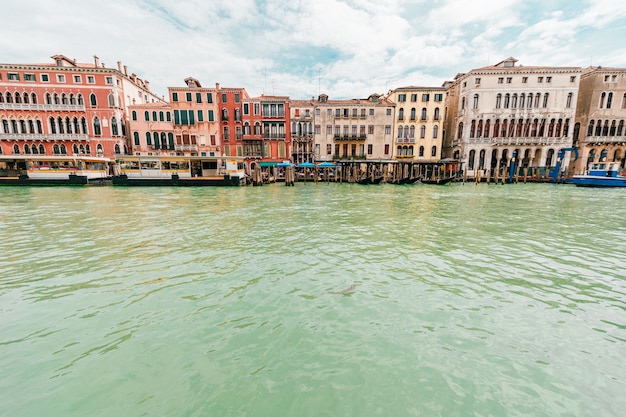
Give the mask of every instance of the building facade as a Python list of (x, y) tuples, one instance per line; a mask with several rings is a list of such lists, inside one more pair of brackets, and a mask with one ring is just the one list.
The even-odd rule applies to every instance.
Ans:
[[(504, 171), (513, 160), (516, 167), (530, 175), (547, 176), (555, 165), (560, 150), (571, 150), (573, 143), (573, 135), (578, 89), (582, 70), (578, 67), (534, 67), (517, 65), (517, 59), (509, 58), (492, 66), (472, 70), (465, 74), (458, 75), (448, 88), (449, 98), (458, 102), (449, 108), (449, 131), (454, 133), (448, 136), (450, 156), (460, 160), (467, 176), (474, 177), (478, 175)], [(566, 151), (563, 163), (564, 168), (569, 163), (570, 153)]]
[(309, 100), (290, 100), (290, 107), (291, 132), (292, 153), (291, 160), (297, 164), (305, 162), (314, 163), (314, 137), (313, 120), (315, 108), (314, 107), (314, 99)]
[(410, 86), (396, 89), (390, 92), (387, 98), (396, 105), (394, 124), (394, 138), (395, 144), (393, 158), (407, 161), (414, 160), (434, 162), (440, 160), (442, 155), (443, 119), (445, 105), (444, 101), (446, 89), (442, 87), (420, 87)]
[(291, 151), (290, 106), (289, 97), (279, 96), (263, 96), (245, 99), (243, 105), (243, 155), (251, 161), (270, 163), (277, 163), (291, 158)]
[(583, 173), (591, 162), (619, 161), (622, 171), (626, 166), (626, 130), (624, 126), (626, 119), (626, 68), (611, 68), (593, 67), (586, 70), (581, 77), (577, 104), (575, 134), (574, 140), (579, 149), (579, 158), (571, 163), (574, 173)]
[(110, 157), (130, 152), (127, 146), (127, 123), (128, 117), (127, 100), (132, 100), (136, 103), (154, 103), (162, 101), (149, 90), (149, 83), (127, 73), (127, 68), (118, 63), (118, 69), (108, 68), (95, 57), (92, 64), (79, 63), (62, 55), (54, 55), (52, 64), (0, 64), (0, 154), (86, 155)]
[(372, 94), (366, 99), (329, 100), (327, 95), (322, 94), (314, 104), (314, 161), (351, 160), (391, 160), (393, 151), (393, 129), (395, 104), (378, 94)]

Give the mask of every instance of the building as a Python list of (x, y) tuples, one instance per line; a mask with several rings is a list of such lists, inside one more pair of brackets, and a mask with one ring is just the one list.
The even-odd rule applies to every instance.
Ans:
[(571, 163), (572, 171), (576, 173), (583, 173), (592, 162), (613, 161), (620, 161), (621, 168), (625, 169), (626, 159), (626, 131), (624, 127), (626, 116), (626, 68), (614, 68), (592, 67), (583, 72), (580, 82), (576, 111), (576, 123), (574, 131), (574, 141), (579, 149), (579, 158)]
[(314, 104), (314, 160), (319, 161), (346, 160), (390, 160), (392, 157), (394, 113), (395, 104), (378, 94), (372, 94), (366, 99), (331, 100), (323, 93)]
[[(472, 177), (483, 174), (503, 173), (513, 160), (521, 172), (542, 177), (547, 176), (556, 163), (558, 151), (573, 148), (573, 132), (578, 90), (582, 69), (578, 67), (519, 66), (515, 58), (509, 58), (494, 65), (472, 70), (465, 74), (459, 74), (448, 86), (449, 100), (457, 102), (449, 105), (446, 130), (454, 134), (447, 135), (445, 146), (451, 157), (460, 160), (467, 176)], [(562, 166), (567, 166), (571, 154), (566, 153)]]
[(127, 145), (128, 102), (147, 104), (162, 101), (150, 91), (148, 82), (128, 74), (127, 68), (118, 61), (118, 68), (108, 68), (95, 57), (93, 63), (80, 63), (63, 55), (53, 55), (53, 63), (35, 64), (0, 64), (0, 154), (88, 155), (109, 157), (130, 152)]
[(394, 89), (387, 95), (387, 99), (396, 104), (395, 121), (394, 119), (395, 142), (393, 158), (406, 161), (414, 160), (434, 162), (441, 160), (442, 149), (444, 102), (446, 91), (445, 87), (423, 87), (410, 86)]
[(297, 164), (305, 162), (314, 163), (314, 142), (313, 117), (315, 109), (314, 105), (315, 101), (313, 97), (311, 100), (290, 100), (291, 137), (292, 147), (292, 161)]
[(257, 161), (267, 166), (274, 165), (291, 157), (291, 133), (289, 120), (290, 116), (290, 102), (289, 97), (281, 96), (262, 96), (245, 99), (243, 105), (243, 155), (251, 161)]
[(157, 103), (152, 103), (138, 104), (129, 106), (130, 114), (129, 128), (130, 136), (128, 147), (132, 155), (177, 155), (177, 152), (181, 152), (180, 146), (176, 146), (174, 138), (174, 132), (172, 120), (172, 108), (168, 103), (162, 102)]

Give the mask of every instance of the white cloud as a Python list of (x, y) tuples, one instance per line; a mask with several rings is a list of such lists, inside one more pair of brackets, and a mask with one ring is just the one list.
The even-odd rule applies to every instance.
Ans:
[(626, 66), (621, 40), (626, 37), (626, 5), (620, 0), (587, 1), (493, 0), (308, 0), (110, 0), (103, 2), (64, 0), (22, 0), (3, 5), (3, 24), (0, 28), (0, 46), (4, 62), (50, 62), (49, 56), (60, 53), (83, 62), (92, 62), (94, 53), (111, 68), (119, 60), (140, 77), (149, 80), (155, 93), (165, 94), (168, 86), (181, 86), (186, 76), (195, 76), (207, 87), (219, 82), (223, 86), (245, 87), (251, 95), (275, 93), (298, 99), (317, 95), (320, 90), (335, 98), (365, 97), (404, 85), (439, 85), (457, 73), (494, 63), (513, 55), (528, 65), (586, 65), (591, 61), (605, 65)]

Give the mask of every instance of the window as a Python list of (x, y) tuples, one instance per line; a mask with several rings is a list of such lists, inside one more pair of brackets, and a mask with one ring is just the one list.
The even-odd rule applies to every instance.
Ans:
[(423, 121), (427, 120), (427, 110), (426, 108), (422, 108), (421, 113), (421, 120)]
[(528, 79), (528, 77), (522, 77), (522, 83), (527, 83)]
[(611, 92), (609, 92), (607, 98), (606, 108), (609, 109), (610, 109), (612, 105), (613, 93)]
[(198, 122), (202, 122), (204, 121), (203, 116), (203, 111), (201, 110), (197, 110), (197, 118)]
[(385, 125), (385, 133), (386, 135), (390, 135), (391, 133), (391, 126), (389, 125)]
[(243, 106), (243, 111), (244, 115), (249, 115), (249, 103), (244, 103)]
[(202, 93), (198, 92), (196, 94), (196, 103), (202, 103)]
[(438, 132), (439, 128), (436, 124), (433, 128), (433, 138), (438, 138)]
[(387, 155), (389, 154), (389, 144), (385, 144), (384, 149), (384, 154)]
[(212, 103), (213, 103), (212, 93), (208, 92), (210, 93), (207, 93), (207, 103), (211, 104)]
[(546, 83), (551, 83), (552, 78), (551, 76), (547, 76), (546, 79)]
[(507, 84), (511, 84), (512, 82), (512, 77), (507, 77), (506, 82)]
[(222, 93), (222, 103), (227, 103), (227, 95), (226, 93)]
[(93, 76), (87, 76), (87, 83), (90, 84), (95, 84), (95, 77)]
[(98, 117), (95, 117), (93, 122), (94, 134), (99, 136), (100, 134), (101, 136), (101, 129), (100, 122)]
[(137, 121), (137, 115), (136, 111), (133, 110), (131, 114), (132, 119), (133, 121)]
[(430, 97), (430, 95), (428, 94), (422, 94), (422, 102), (428, 102)]
[(57, 82), (61, 83), (65, 83), (66, 82), (65, 77), (65, 75), (63, 74), (57, 74)]
[(7, 76), (9, 81), (19, 81), (19, 74), (17, 73), (8, 73)]
[(411, 94), (411, 102), (416, 102), (417, 100), (417, 94)]
[(214, 120), (214, 111), (212, 110), (208, 110), (208, 120), (209, 122), (213, 122)]
[(327, 144), (327, 154), (330, 155), (332, 154), (332, 144)]
[(434, 94), (434, 101), (437, 102), (441, 102), (443, 99), (443, 94), (441, 93), (437, 94)]
[(570, 76), (570, 82), (572, 82), (572, 83), (576, 81), (576, 76)]
[(178, 102), (178, 93), (176, 92), (172, 92), (172, 101), (174, 102)]
[(107, 76), (106, 79), (106, 84), (112, 85), (113, 83), (113, 77), (109, 76)]
[(406, 94), (398, 94), (398, 102), (406, 102)]
[(538, 83), (543, 83), (543, 81), (544, 77), (538, 77)]
[(503, 84), (504, 80), (504, 79), (503, 77), (499, 77), (498, 80), (498, 84)]
[(192, 94), (191, 92), (187, 92), (186, 95), (186, 100), (187, 102), (191, 102), (192, 100)]
[(32, 82), (36, 81), (36, 77), (35, 74), (24, 74), (23, 77), (24, 77), (24, 81), (28, 81)]
[(372, 108), (370, 109), (369, 110), (369, 114), (370, 116), (374, 116), (374, 109)]
[(49, 75), (47, 74), (42, 74), (40, 75), (41, 81), (42, 82), (49, 82)]
[(573, 93), (569, 93), (567, 97), (566, 106), (566, 108), (571, 108), (573, 96)]
[(501, 106), (502, 94), (498, 93), (496, 97), (496, 101), (495, 108), (499, 109)]
[(473, 97), (473, 109), (478, 109), (479, 101), (479, 95), (477, 94), (476, 93)]
[(434, 157), (438, 156), (437, 155), (437, 146), (432, 146), (431, 152), (431, 156)]
[(481, 78), (475, 78), (475, 85), (480, 85), (481, 83)]
[(239, 103), (240, 101), (240, 95), (239, 93), (235, 93), (235, 103)]
[(386, 110), (386, 114), (387, 116), (391, 116), (392, 112), (393, 111), (389, 108), (387, 109)]
[(74, 75), (73, 78), (73, 82), (77, 84), (78, 84), (82, 83), (82, 79), (80, 75)]
[(95, 94), (92, 93), (90, 96), (90, 103), (92, 107), (96, 107), (97, 105), (97, 100)]

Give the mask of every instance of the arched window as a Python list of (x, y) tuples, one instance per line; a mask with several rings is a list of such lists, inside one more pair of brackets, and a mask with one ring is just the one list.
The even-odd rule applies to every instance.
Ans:
[(437, 155), (437, 146), (432, 146), (431, 151), (431, 155), (432, 157), (436, 157)]
[(602, 92), (600, 98), (599, 108), (604, 108), (605, 104), (606, 96), (606, 92)]
[(75, 105), (77, 104), (76, 102), (76, 98), (74, 94), (70, 94), (69, 98), (70, 102), (71, 105)]
[(547, 108), (548, 106), (549, 93), (545, 93), (543, 97), (543, 108)]
[(31, 149), (29, 145), (27, 144), (25, 144), (24, 147), (24, 154), (29, 154), (31, 153)]
[(44, 155), (46, 154), (45, 148), (43, 144), (40, 144), (39, 147), (39, 154)]
[(81, 154), (85, 154), (85, 148), (83, 144), (81, 144), (80, 143), (79, 150)]
[(484, 162), (485, 164), (485, 155), (486, 153), (484, 149), (480, 151), (479, 156), (479, 160), (478, 169), (484, 169), (485, 167)]
[(421, 113), (421, 120), (423, 121), (427, 120), (427, 110), (426, 108), (422, 108)]
[(411, 108), (410, 115), (410, 120), (412, 120), (412, 121), (416, 120), (416, 110), (415, 108)]
[(601, 136), (602, 132), (602, 121), (598, 119), (595, 131), (595, 136)]
[(404, 120), (404, 109), (402, 108), (401, 107), (398, 111), (398, 120)]
[(59, 117), (58, 120), (58, 125), (59, 133), (61, 134), (65, 133), (64, 124), (63, 126), (63, 121), (62, 117)]
[(499, 109), (500, 107), (501, 109), (502, 94), (498, 93), (496, 97), (496, 101), (495, 108)]
[[(488, 138), (490, 134), (490, 120), (486, 120), (485, 123), (483, 136), (486, 138)], [(437, 136), (435, 135), (432, 137), (436, 138)], [(437, 128), (437, 126), (434, 127)]]
[(144, 121), (150, 121), (150, 116), (149, 111), (145, 111), (144, 114)]
[(151, 132), (146, 132), (145, 136), (146, 138), (146, 143), (148, 146), (152, 146), (152, 137), (150, 133)]
[(494, 123), (493, 136), (495, 138), (499, 137), (500, 131), (500, 123), (499, 119), (496, 119)]
[(404, 132), (403, 128), (404, 129), (402, 125), (401, 124), (398, 128), (398, 138), (403, 138), (404, 136)]
[(512, 99), (511, 108), (515, 109), (516, 108), (517, 108), (518, 97), (517, 94), (513, 94)]
[(153, 132), (153, 142), (155, 149), (160, 149), (160, 146), (159, 135), (157, 132)]
[(402, 153), (403, 149), (402, 146), (398, 145), (400, 146), (397, 146), (397, 154), (398, 156), (402, 156), (403, 155)]
[(115, 107), (115, 98), (113, 94), (109, 94), (108, 97), (108, 103), (109, 107)]
[(61, 103), (64, 105), (68, 105), (69, 103), (67, 95), (64, 92), (61, 97)]
[(139, 146), (140, 145), (140, 141), (139, 134), (138, 132), (133, 132), (134, 144), (135, 146)]
[(617, 131), (617, 136), (622, 136), (623, 132), (624, 124), (624, 120), (620, 120)]
[(463, 135), (463, 124), (461, 121), (458, 126), (457, 139), (462, 139)]
[(533, 102), (533, 94), (531, 93), (528, 94), (527, 103), (527, 108), (532, 108)]
[(163, 111), (160, 111), (159, 114), (159, 121), (163, 122), (164, 120), (164, 115)]
[(57, 133), (56, 126), (56, 122), (55, 118), (51, 116), (49, 119), (50, 129), (51, 134), (55, 134)]
[(79, 105), (83, 106), (84, 104), (84, 100), (82, 94), (79, 94), (78, 97), (78, 105)]
[(613, 92), (609, 92), (607, 97), (607, 101), (606, 108), (609, 109), (611, 108), (612, 104), (613, 96)]
[(604, 124), (602, 131), (602, 136), (608, 136), (609, 128), (609, 121), (605, 119)]
[(616, 121), (614, 120), (612, 120), (611, 125), (609, 131), (609, 136), (615, 136), (616, 132)]
[(36, 104), (38, 103), (37, 96), (35, 93), (31, 93), (31, 102), (32, 104)]
[(471, 149), (469, 153), (468, 164), (468, 170), (472, 170), (474, 169), (475, 155), (475, 150)]
[(131, 114), (131, 117), (133, 121), (137, 121), (137, 115), (136, 111), (133, 110)]
[(97, 101), (96, 96), (93, 92), (91, 95), (90, 93), (90, 103), (92, 107), (97, 107)]
[(168, 135), (168, 141), (169, 147), (172, 151), (173, 150), (175, 149), (174, 138), (173, 133), (169, 132)]
[(0, 95), (0, 103), (4, 103), (4, 96), (1, 92)]
[(77, 144), (73, 144), (73, 148), (72, 146), (73, 152), (74, 154), (78, 154), (79, 153), (79, 149)]
[(156, 122), (157, 120), (157, 113), (158, 112), (154, 111), (152, 113), (152, 121)]
[(43, 134), (42, 122), (39, 120), (36, 121), (37, 129), (37, 133), (39, 134)]
[(10, 92), (6, 92), (6, 102), (9, 103), (13, 103), (13, 97)]
[(424, 155), (424, 146), (420, 146), (419, 149), (419, 157), (423, 157)]
[(482, 137), (483, 129), (483, 120), (479, 120), (478, 122), (478, 126), (476, 134), (476, 138), (477, 136), (479, 138)]
[(93, 127), (94, 135), (100, 136), (101, 134), (101, 127), (99, 118), (96, 116), (94, 119), (93, 123)]
[(65, 155), (66, 154), (67, 154), (66, 146), (65, 144), (61, 144), (60, 146), (60, 150), (61, 154)]
[(60, 99), (57, 93), (54, 93), (53, 96), (53, 101), (55, 105), (60, 105), (61, 103), (60, 104)]
[(60, 154), (60, 149), (58, 144), (54, 144), (53, 147), (53, 154), (58, 155)]
[(16, 154), (20, 154), (20, 150), (18, 145), (16, 144), (14, 144), (13, 147), (13, 153)]
[(415, 136), (415, 126), (413, 125), (412, 124), (409, 128), (409, 132), (408, 137), (410, 138), (414, 138)]
[(68, 117), (66, 117), (65, 122), (66, 128), (66, 132), (69, 133), (78, 133), (76, 132), (72, 132), (72, 126), (71, 119)]
[(573, 99), (573, 93), (570, 92), (567, 97), (566, 106), (566, 108), (571, 108)]
[(461, 108), (462, 110), (465, 109), (465, 105), (466, 101), (465, 97), (462, 97), (461, 104)]
[(98, 155), (102, 155), (103, 153), (103, 148), (101, 144), (98, 144), (97, 147), (97, 153)]
[(120, 149), (119, 144), (115, 144), (114, 151), (115, 154), (120, 154)]
[(23, 101), (25, 104), (29, 104), (29, 97), (28, 93), (23, 93)]
[(434, 113), (434, 120), (437, 121), (439, 120), (440, 114), (440, 110), (437, 106), (437, 108), (435, 108)]
[(222, 111), (222, 121), (228, 121), (228, 110), (225, 108), (223, 108)]
[(161, 132), (160, 136), (161, 144), (161, 148), (163, 149), (167, 149), (167, 143), (166, 134), (163, 132)]
[(35, 128), (33, 120), (28, 119), (30, 120), (28, 120), (29, 133), (31, 134), (35, 134)]
[(590, 119), (588, 127), (587, 136), (593, 136), (594, 131), (594, 127), (595, 121)]
[(425, 138), (426, 134), (426, 127), (425, 125), (421, 125), (420, 128), (420, 138)]
[(477, 94), (476, 93), (473, 97), (473, 109), (478, 109), (479, 105), (479, 95)]
[(504, 98), (504, 108), (509, 108), (510, 104), (510, 94), (507, 93)]

